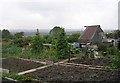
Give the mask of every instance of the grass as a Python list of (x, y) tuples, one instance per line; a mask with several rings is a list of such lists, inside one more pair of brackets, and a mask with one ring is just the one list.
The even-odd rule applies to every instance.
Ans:
[(23, 82), (21, 81), (28, 81), (26, 82), (30, 81), (28, 82), (33, 81), (39, 81), (37, 79), (24, 75), (18, 75), (15, 73), (3, 73), (2, 76), (2, 78), (7, 78), (5, 77), (10, 78), (11, 78), (15, 80)]

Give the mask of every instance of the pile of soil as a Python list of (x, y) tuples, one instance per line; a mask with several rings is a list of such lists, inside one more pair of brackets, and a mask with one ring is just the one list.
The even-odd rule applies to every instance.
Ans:
[(78, 66), (77, 67), (75, 66), (71, 66), (67, 67), (69, 66), (54, 65), (50, 67), (48, 67), (44, 69), (29, 73), (30, 74), (26, 74), (26, 75), (31, 76), (35, 78), (39, 79), (43, 81), (52, 82), (52, 83), (54, 82), (58, 82), (56, 83), (63, 81), (63, 82), (67, 81), (67, 82), (69, 81), (71, 83), (70, 81), (74, 81), (72, 82), (79, 81), (117, 81), (119, 80), (118, 75), (118, 71), (104, 70), (94, 70), (86, 68), (82, 68)]
[(42, 64), (30, 61), (27, 61), (16, 58), (6, 58), (8, 59), (3, 59), (2, 62), (2, 67), (5, 69), (9, 69), (11, 73), (12, 72), (20, 72), (34, 68), (36, 68), (44, 65)]

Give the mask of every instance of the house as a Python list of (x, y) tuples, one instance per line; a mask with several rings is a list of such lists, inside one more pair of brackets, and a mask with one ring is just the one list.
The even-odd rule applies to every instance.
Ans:
[(103, 31), (100, 26), (101, 25), (93, 25), (91, 26), (85, 26), (86, 28), (79, 38), (78, 38), (80, 45), (83, 45), (80, 47), (85, 47), (86, 44), (91, 44), (92, 43), (93, 44), (99, 42), (103, 42), (107, 40), (106, 36), (105, 36)]

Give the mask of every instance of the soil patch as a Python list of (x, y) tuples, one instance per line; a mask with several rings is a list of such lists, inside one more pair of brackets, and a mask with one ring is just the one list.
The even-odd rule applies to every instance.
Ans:
[(118, 75), (118, 71), (104, 70), (96, 70), (85, 68), (78, 67), (74, 66), (71, 66), (67, 67), (69, 66), (54, 65), (53, 66), (45, 68), (46, 69), (37, 70), (39, 71), (32, 72), (28, 74), (26, 74), (26, 75), (34, 77), (43, 81), (53, 82), (57, 82), (57, 83), (62, 81), (66, 82), (65, 81), (69, 82), (68, 81), (71, 83), (70, 81), (117, 81), (119, 80)]
[(12, 72), (20, 72), (34, 68), (36, 68), (44, 65), (42, 64), (30, 61), (23, 60), (16, 58), (6, 58), (8, 59), (3, 59), (2, 62), (2, 67), (5, 69), (9, 69), (11, 73)]
[[(99, 59), (94, 59), (94, 65), (103, 66), (107, 66), (111, 64), (111, 63), (110, 59), (106, 58), (97, 58)], [(81, 64), (92, 65), (93, 65), (93, 60), (87, 59), (86, 60), (83, 58), (79, 59), (71, 60), (71, 63)]]

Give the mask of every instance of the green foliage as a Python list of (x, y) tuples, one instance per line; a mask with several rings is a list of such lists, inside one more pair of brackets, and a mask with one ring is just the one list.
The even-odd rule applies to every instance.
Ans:
[(52, 43), (52, 36), (48, 35), (44, 35), (46, 36), (43, 36), (44, 40), (44, 43)]
[(68, 45), (68, 44), (65, 32), (63, 28), (61, 28), (62, 30), (58, 36), (56, 43), (57, 56), (59, 59), (63, 59), (68, 57), (69, 50)]
[(14, 36), (16, 38), (22, 38), (24, 36), (24, 32), (17, 32), (19, 33), (15, 33)]
[(44, 49), (40, 57), (38, 58), (43, 59), (49, 60), (56, 61), (58, 60), (56, 56), (57, 54), (56, 49), (55, 49), (52, 47), (48, 48), (44, 48)]
[(49, 34), (52, 36), (57, 36), (59, 33), (60, 32), (62, 31), (62, 28), (58, 26), (56, 26), (51, 30), (50, 30)]
[(93, 58), (94, 60), (94, 56), (93, 49), (88, 49), (87, 51), (88, 55), (88, 59), (92, 60)]
[(32, 51), (34, 54), (38, 54), (42, 53), (43, 49), (43, 40), (41, 36), (39, 35), (39, 31), (37, 29), (36, 35), (33, 39), (33, 40), (31, 45)]
[(107, 36), (105, 37), (110, 38), (114, 38), (114, 34), (113, 33), (109, 33), (105, 35)]
[(69, 35), (68, 38), (68, 42), (73, 43), (73, 42), (77, 42), (79, 37), (80, 37), (80, 33), (74, 33), (76, 34)]
[(77, 48), (73, 47), (73, 45), (69, 43), (68, 46), (69, 49), (72, 54), (76, 54), (80, 53), (81, 49), (80, 51), (80, 48)]
[(80, 48), (73, 48), (72, 50), (74, 54), (76, 54), (80, 53)]
[(21, 47), (19, 47), (16, 45), (12, 45), (9, 47), (5, 47), (5, 45), (2, 49), (2, 53), (5, 54), (16, 54), (22, 52), (22, 51)]
[(116, 38), (120, 37), (120, 30), (114, 30), (114, 31), (107, 34), (106, 33), (107, 38), (113, 38), (118, 39)]
[(29, 45), (29, 43), (33, 42), (32, 41), (32, 37), (28, 37), (30, 36), (22, 38), (23, 41), (22, 46), (23, 47), (25, 47)]
[(21, 47), (23, 47), (25, 42), (23, 38), (24, 34), (24, 32), (19, 32), (14, 34), (14, 38), (13, 43)]
[(120, 30), (115, 30), (113, 34), (114, 34), (114, 38), (117, 39), (119, 36), (120, 38)]
[(34, 78), (23, 75), (18, 75), (14, 73), (7, 73), (9, 74), (4, 74), (3, 73), (2, 78), (9, 77), (7, 78), (12, 78), (13, 79), (21, 82), (26, 81), (26, 82), (37, 81), (37, 79), (34, 79)]
[(108, 47), (110, 48), (107, 48), (107, 53), (111, 55), (115, 55), (117, 52), (116, 48), (112, 47)]
[(114, 68), (119, 68), (120, 66), (120, 51), (116, 51), (116, 54), (111, 56), (112, 62), (111, 66), (114, 70)]
[(20, 38), (16, 39), (12, 42), (15, 42), (13, 43), (21, 47), (23, 47), (23, 42), (24, 44), (23, 38)]
[(113, 47), (109, 47), (108, 49), (107, 47), (107, 51), (108, 55), (111, 55), (109, 56), (112, 63), (109, 65), (114, 69), (115, 69), (119, 67), (120, 67), (120, 51), (117, 49)]
[(11, 32), (10, 34), (9, 30), (3, 29), (2, 32), (2, 38), (5, 39), (11, 39), (12, 37)]
[(14, 45), (15, 44), (21, 47), (26, 47), (28, 45), (30, 45), (28, 44), (32, 41), (32, 37), (23, 37), (25, 38), (20, 38), (14, 39), (13, 43), (14, 41)]
[(107, 45), (103, 43), (98, 43), (98, 50), (106, 52), (107, 50)]

